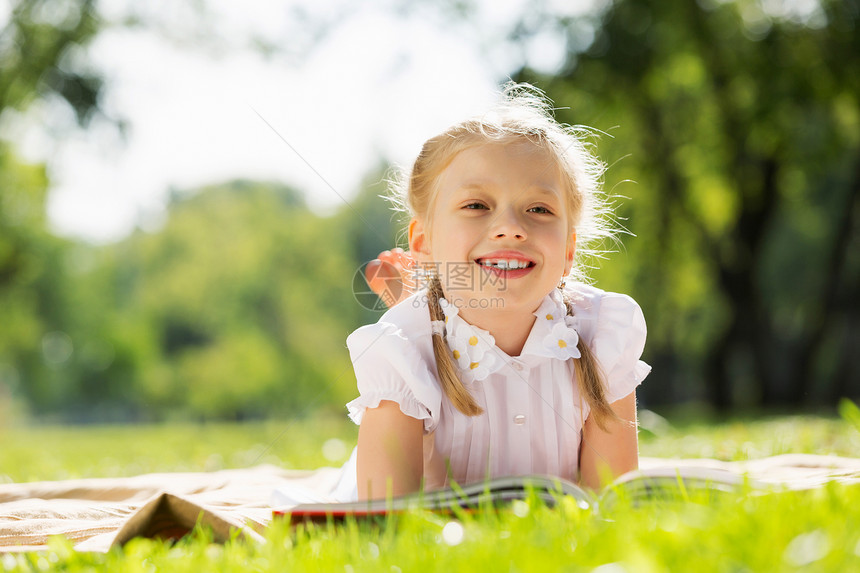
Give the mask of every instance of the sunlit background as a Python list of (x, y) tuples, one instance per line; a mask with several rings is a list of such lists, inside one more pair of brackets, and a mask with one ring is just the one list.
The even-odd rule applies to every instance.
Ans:
[[(256, 2), (249, 4), (215, 0), (195, 3), (100, 2), (97, 6), (102, 28), (86, 47), (73, 50), (58, 62), (59, 70), (74, 73), (88, 67), (104, 79), (98, 112), (85, 130), (79, 130), (72, 110), (62, 101), (42, 101), (25, 115), (5, 118), (3, 138), (13, 142), (24, 159), (50, 164), (53, 188), (47, 204), (51, 228), (60, 234), (101, 242), (122, 239), (136, 226), (156, 226), (163, 215), (170, 186), (187, 188), (234, 178), (275, 179), (297, 186), (315, 211), (330, 212), (356, 193), (364, 176), (382, 162), (409, 163), (426, 137), (492, 102), (499, 82), (527, 63), (533, 68), (553, 73), (565, 62), (565, 38), (549, 29), (520, 44), (508, 38), (525, 10), (527, 2), (477, 3), (473, 7), (428, 3), (394, 2)], [(47, 24), (61, 25), (74, 11), (74, 2), (40, 5), (33, 17)], [(588, 1), (576, 8), (581, 14), (598, 9)]]
[(860, 396), (860, 376), (852, 361), (860, 352), (860, 205), (860, 6), (856, 1), (672, 0), (365, 2), (104, 2), (0, 0), (0, 422), (124, 422), (295, 417), (327, 409), (339, 415), (356, 388), (344, 342), (349, 331), (380, 316), (354, 297), (353, 275), (370, 257), (399, 240), (401, 224), (381, 198), (390, 166), (408, 164), (426, 138), (492, 102), (499, 85), (509, 79), (531, 81), (554, 99), (561, 122), (594, 126), (596, 151), (609, 165), (605, 189), (619, 197), (618, 225), (630, 231), (604, 260), (585, 261), (598, 287), (629, 293), (643, 305), (650, 332), (645, 357), (655, 368), (640, 394), (643, 404), (830, 409), (840, 397)]

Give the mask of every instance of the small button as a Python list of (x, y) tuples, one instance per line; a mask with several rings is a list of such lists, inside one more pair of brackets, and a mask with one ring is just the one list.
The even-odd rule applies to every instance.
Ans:
[(521, 414), (513, 417), (514, 424), (519, 425), (524, 425), (526, 421), (526, 416)]
[(523, 366), (519, 363), (517, 362), (513, 362), (512, 365), (514, 369), (518, 371), (522, 371), (523, 370)]

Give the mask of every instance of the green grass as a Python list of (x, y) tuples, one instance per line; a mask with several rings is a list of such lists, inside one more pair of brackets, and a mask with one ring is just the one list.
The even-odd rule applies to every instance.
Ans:
[(0, 483), (97, 477), (117, 477), (164, 471), (211, 471), (228, 468), (239, 468), (262, 464), (272, 464), (287, 468), (306, 469), (329, 465), (338, 466), (347, 459), (357, 436), (357, 427), (343, 417), (321, 416), (305, 420), (260, 422), (241, 424), (172, 424), (156, 426), (44, 426), (0, 428)]
[(706, 416), (692, 417), (688, 414), (682, 419), (673, 418), (673, 424), (649, 412), (643, 412), (640, 435), (640, 453), (645, 456), (668, 457), (706, 457), (729, 461), (744, 460), (789, 453), (831, 454), (852, 457), (860, 457), (860, 423), (849, 419), (811, 415), (774, 415), (731, 419), (726, 421), (716, 421)]
[[(213, 544), (204, 530), (175, 544), (141, 539), (105, 555), (73, 553), (70, 544), (58, 538), (49, 552), (0, 556), (0, 565), (10, 570), (121, 571), (423, 571), (427, 570), (655, 572), (804, 571), (860, 571), (860, 486), (833, 485), (813, 491), (769, 493), (745, 492), (706, 500), (693, 493), (691, 501), (665, 500), (635, 507), (622, 501), (597, 513), (580, 510), (571, 502), (550, 510), (537, 503), (519, 504), (508, 510), (450, 519), (419, 511), (381, 523), (289, 529), (283, 521), (276, 521), (267, 531), (265, 545), (236, 541), (221, 545)], [(0, 472), (15, 480), (133, 474), (148, 471), (219, 469), (266, 462), (305, 468), (338, 463), (323, 456), (323, 444), (333, 436), (351, 445), (356, 429), (339, 419), (326, 418), (301, 422), (228, 425), (127, 428), (29, 428), (0, 430)], [(860, 428), (846, 419), (806, 416), (791, 416), (721, 422), (649, 420), (642, 434), (642, 455), (671, 456), (708, 456), (731, 460), (793, 452), (828, 453), (860, 457)], [(337, 448), (330, 442), (325, 451), (334, 459)]]

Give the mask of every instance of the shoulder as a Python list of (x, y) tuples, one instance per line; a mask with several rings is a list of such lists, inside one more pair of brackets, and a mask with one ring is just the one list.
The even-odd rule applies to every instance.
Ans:
[(647, 336), (646, 323), (640, 306), (630, 297), (624, 294), (608, 292), (588, 285), (576, 284), (565, 290), (573, 305), (574, 321), (578, 332), (592, 351), (606, 377), (607, 397), (611, 402), (628, 395), (647, 375), (651, 368), (640, 360)]
[(565, 292), (573, 307), (573, 312), (581, 328), (580, 334), (587, 339), (591, 338), (600, 330), (618, 328), (624, 330), (628, 328), (645, 330), (645, 321), (641, 308), (635, 300), (626, 294), (605, 291), (596, 287), (580, 283), (575, 283), (565, 288)]
[(391, 308), (375, 323), (361, 327), (348, 336), (347, 342), (360, 396), (347, 405), (352, 419), (359, 424), (366, 408), (376, 408), (382, 399), (397, 402), (403, 412), (412, 417), (425, 420), (425, 431), (432, 431), (438, 422), (442, 393), (437, 381), (435, 360), (433, 351), (429, 313), (425, 303), (426, 298), (423, 292), (419, 292)]

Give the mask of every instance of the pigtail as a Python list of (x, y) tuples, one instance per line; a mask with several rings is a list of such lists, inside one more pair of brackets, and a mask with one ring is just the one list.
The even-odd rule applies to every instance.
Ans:
[[(580, 352), (580, 358), (574, 360), (574, 367), (580, 394), (585, 397), (595, 421), (601, 429), (606, 430), (606, 420), (621, 420), (610, 406), (605, 393), (605, 376), (596, 358), (587, 344), (579, 337), (577, 347)], [(573, 316), (573, 306), (566, 291), (561, 291), (568, 315)]]
[[(436, 362), (439, 381), (443, 392), (458, 410), (468, 416), (476, 416), (482, 414), (483, 410), (479, 407), (474, 398), (459, 378), (447, 344), (442, 333), (434, 332), (432, 336), (433, 349)], [(428, 304), (431, 321), (444, 321), (445, 317), (438, 299), (443, 296), (440, 279), (435, 276), (430, 279), (428, 286)]]

